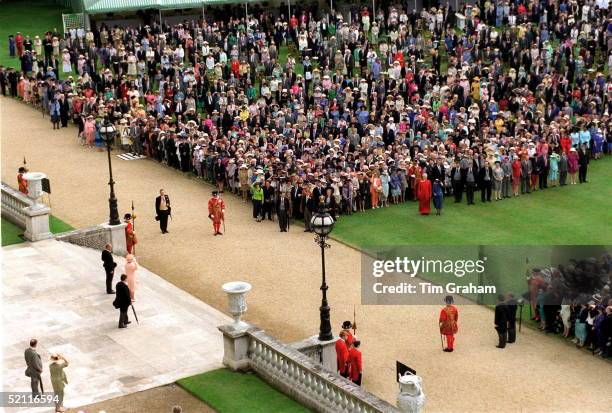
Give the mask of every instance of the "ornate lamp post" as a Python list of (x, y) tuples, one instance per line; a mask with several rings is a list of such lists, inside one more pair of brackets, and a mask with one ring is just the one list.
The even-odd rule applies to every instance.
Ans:
[(322, 300), (320, 310), (320, 329), (318, 339), (321, 341), (328, 341), (333, 339), (332, 330), (330, 320), (330, 308), (328, 304), (326, 293), (328, 287), (326, 283), (325, 262), (325, 249), (331, 247), (326, 242), (327, 237), (333, 229), (335, 222), (332, 216), (326, 210), (322, 202), (321, 203), (318, 212), (311, 218), (311, 227), (316, 235), (315, 242), (321, 247), (322, 269), (322, 283), (320, 288), (322, 292)]
[(105, 119), (104, 123), (100, 129), (100, 133), (106, 144), (107, 150), (109, 173), (109, 184), (110, 188), (109, 207), (109, 225), (117, 225), (121, 224), (118, 211), (117, 202), (114, 190), (114, 183), (112, 171), (111, 156), (111, 149), (116, 132), (114, 125), (107, 119)]

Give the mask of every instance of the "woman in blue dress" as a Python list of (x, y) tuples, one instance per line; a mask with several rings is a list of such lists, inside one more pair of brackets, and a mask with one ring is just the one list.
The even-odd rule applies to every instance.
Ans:
[(382, 192), (380, 195), (381, 206), (384, 207), (388, 207), (389, 205), (388, 201), (389, 193), (390, 185), (389, 187), (390, 181), (390, 177), (386, 169), (387, 168), (385, 168), (380, 176), (380, 178), (382, 186)]
[(439, 179), (436, 179), (433, 185), (432, 196), (433, 194), (433, 200), (434, 206), (436, 210), (436, 215), (441, 215), (441, 211), (443, 207), (443, 203), (444, 193), (442, 185)]
[(95, 134), (95, 145), (98, 150), (101, 151), (104, 145), (104, 141), (100, 133), (101, 120), (97, 119), (95, 127), (96, 127)]
[(549, 171), (548, 180), (550, 185), (554, 187), (558, 185), (559, 171), (559, 165), (558, 167), (560, 156), (554, 151), (549, 157)]

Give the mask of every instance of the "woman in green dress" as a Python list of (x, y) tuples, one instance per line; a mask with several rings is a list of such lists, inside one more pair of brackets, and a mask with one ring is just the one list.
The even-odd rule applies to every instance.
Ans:
[(65, 410), (63, 406), (64, 392), (64, 388), (67, 383), (67, 378), (64, 370), (69, 364), (65, 357), (60, 354), (51, 354), (51, 362), (49, 366), (49, 370), (54, 394), (57, 398), (55, 404), (56, 407), (55, 412), (64, 412)]

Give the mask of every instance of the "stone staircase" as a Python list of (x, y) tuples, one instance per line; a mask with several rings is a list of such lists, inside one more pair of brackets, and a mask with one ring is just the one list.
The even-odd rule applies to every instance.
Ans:
[[(66, 389), (65, 407), (77, 407), (171, 383), (180, 378), (222, 367), (223, 341), (217, 326), (231, 322), (230, 318), (144, 268), (139, 269), (139, 287), (134, 305), (140, 321), (137, 325), (131, 310), (129, 314), (132, 324), (126, 329), (117, 329), (118, 311), (111, 305), (115, 297), (105, 293), (105, 277), (99, 251), (55, 240), (46, 240), (41, 242), (20, 244), (2, 248), (3, 350), (3, 391), (29, 391), (29, 379), (24, 375), (23, 353), (32, 337), (39, 340), (39, 350), (45, 367), (43, 374), (44, 388), (48, 391), (52, 389), (48, 371), (49, 355), (56, 352), (62, 353), (71, 363), (66, 370), (69, 383)], [(118, 265), (114, 282), (118, 281), (125, 262), (122, 257), (114, 257)], [(41, 412), (46, 410), (38, 408), (31, 411)]]

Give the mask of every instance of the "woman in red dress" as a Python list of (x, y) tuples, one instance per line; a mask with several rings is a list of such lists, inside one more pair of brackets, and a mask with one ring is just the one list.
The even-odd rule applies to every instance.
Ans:
[(417, 186), (417, 198), (419, 202), (419, 212), (423, 215), (428, 215), (431, 209), (432, 187), (431, 181), (427, 179), (427, 175), (425, 172)]

